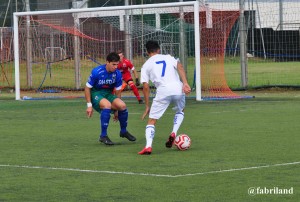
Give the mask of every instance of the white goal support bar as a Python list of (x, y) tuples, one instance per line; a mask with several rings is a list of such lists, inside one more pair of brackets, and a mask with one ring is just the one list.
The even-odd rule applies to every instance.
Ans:
[(53, 10), (43, 11), (19, 12), (15, 12), (13, 15), (14, 29), (14, 51), (15, 73), (15, 100), (21, 100), (20, 91), (20, 75), (19, 52), (19, 32), (18, 17), (26, 16), (30, 15), (33, 16), (37, 15), (56, 14), (79, 13), (88, 12), (99, 12), (134, 9), (160, 8), (171, 7), (189, 6), (193, 6), (193, 10), (194, 14), (194, 27), (195, 39), (194, 43), (195, 47), (195, 58), (196, 80), (195, 79), (196, 87), (196, 100), (201, 101), (201, 95), (200, 62), (200, 32), (199, 9), (200, 5), (199, 1), (191, 1), (187, 2), (166, 3), (156, 4), (134, 5), (126, 6), (104, 7), (91, 8), (75, 9)]

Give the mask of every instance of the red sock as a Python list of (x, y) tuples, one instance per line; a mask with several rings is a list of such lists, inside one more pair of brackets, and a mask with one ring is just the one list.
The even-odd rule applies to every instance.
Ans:
[(137, 87), (133, 84), (135, 83), (133, 83), (129, 84), (129, 85), (137, 99), (140, 100), (141, 100)]

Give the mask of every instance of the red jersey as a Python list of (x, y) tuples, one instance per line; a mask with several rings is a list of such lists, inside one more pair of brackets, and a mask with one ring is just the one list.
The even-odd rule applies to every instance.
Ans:
[(134, 68), (133, 63), (132, 65), (131, 61), (126, 58), (123, 58), (123, 60), (119, 62), (118, 67), (118, 68), (122, 74), (124, 74), (128, 72), (130, 73), (129, 69), (130, 70), (133, 70)]

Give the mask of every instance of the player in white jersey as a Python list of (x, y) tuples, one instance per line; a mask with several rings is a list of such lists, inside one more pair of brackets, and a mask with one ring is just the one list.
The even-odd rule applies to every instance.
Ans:
[[(143, 91), (145, 102), (145, 110), (142, 116), (143, 120), (149, 113), (149, 117), (145, 133), (146, 141), (146, 145), (143, 150), (137, 154), (148, 155), (152, 153), (152, 144), (155, 134), (155, 126), (156, 122), (164, 113), (170, 104), (173, 103), (175, 107), (173, 109), (176, 111), (173, 124), (173, 129), (166, 143), (166, 148), (171, 148), (176, 137), (176, 134), (184, 118), (185, 94), (189, 94), (192, 90), (187, 82), (185, 71), (181, 63), (172, 56), (160, 54), (160, 47), (157, 41), (147, 41), (146, 47), (149, 58), (144, 64), (141, 70), (141, 82), (143, 85)], [(149, 106), (149, 95), (150, 93), (149, 80), (156, 86), (156, 95), (152, 102), (151, 109)]]

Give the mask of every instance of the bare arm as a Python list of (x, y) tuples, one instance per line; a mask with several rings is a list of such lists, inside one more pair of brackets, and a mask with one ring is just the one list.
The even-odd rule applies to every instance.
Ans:
[(136, 83), (135, 81), (136, 86), (140, 86), (140, 84), (137, 72), (134, 68), (133, 71), (133, 72), (135, 79)]
[(145, 102), (145, 110), (142, 116), (142, 120), (144, 120), (144, 118), (148, 115), (150, 110), (149, 103), (150, 88), (148, 83), (144, 82), (143, 85), (143, 91)]
[(191, 91), (191, 89), (187, 81), (187, 80), (186, 76), (185, 71), (182, 64), (179, 62), (178, 61), (177, 68), (178, 72), (182, 82), (183, 82), (183, 91), (185, 94), (189, 94)]
[[(86, 86), (85, 87), (85, 98), (87, 103), (91, 103), (91, 88), (90, 88)], [(87, 106), (86, 113), (88, 118), (89, 118), (91, 117), (93, 113), (93, 109), (92, 106)]]
[(116, 90), (115, 93), (118, 98), (121, 98), (121, 94), (122, 90), (120, 89), (121, 90)]
[(133, 72), (135, 79), (138, 79), (138, 75), (136, 69), (135, 71), (135, 67), (132, 72)]

